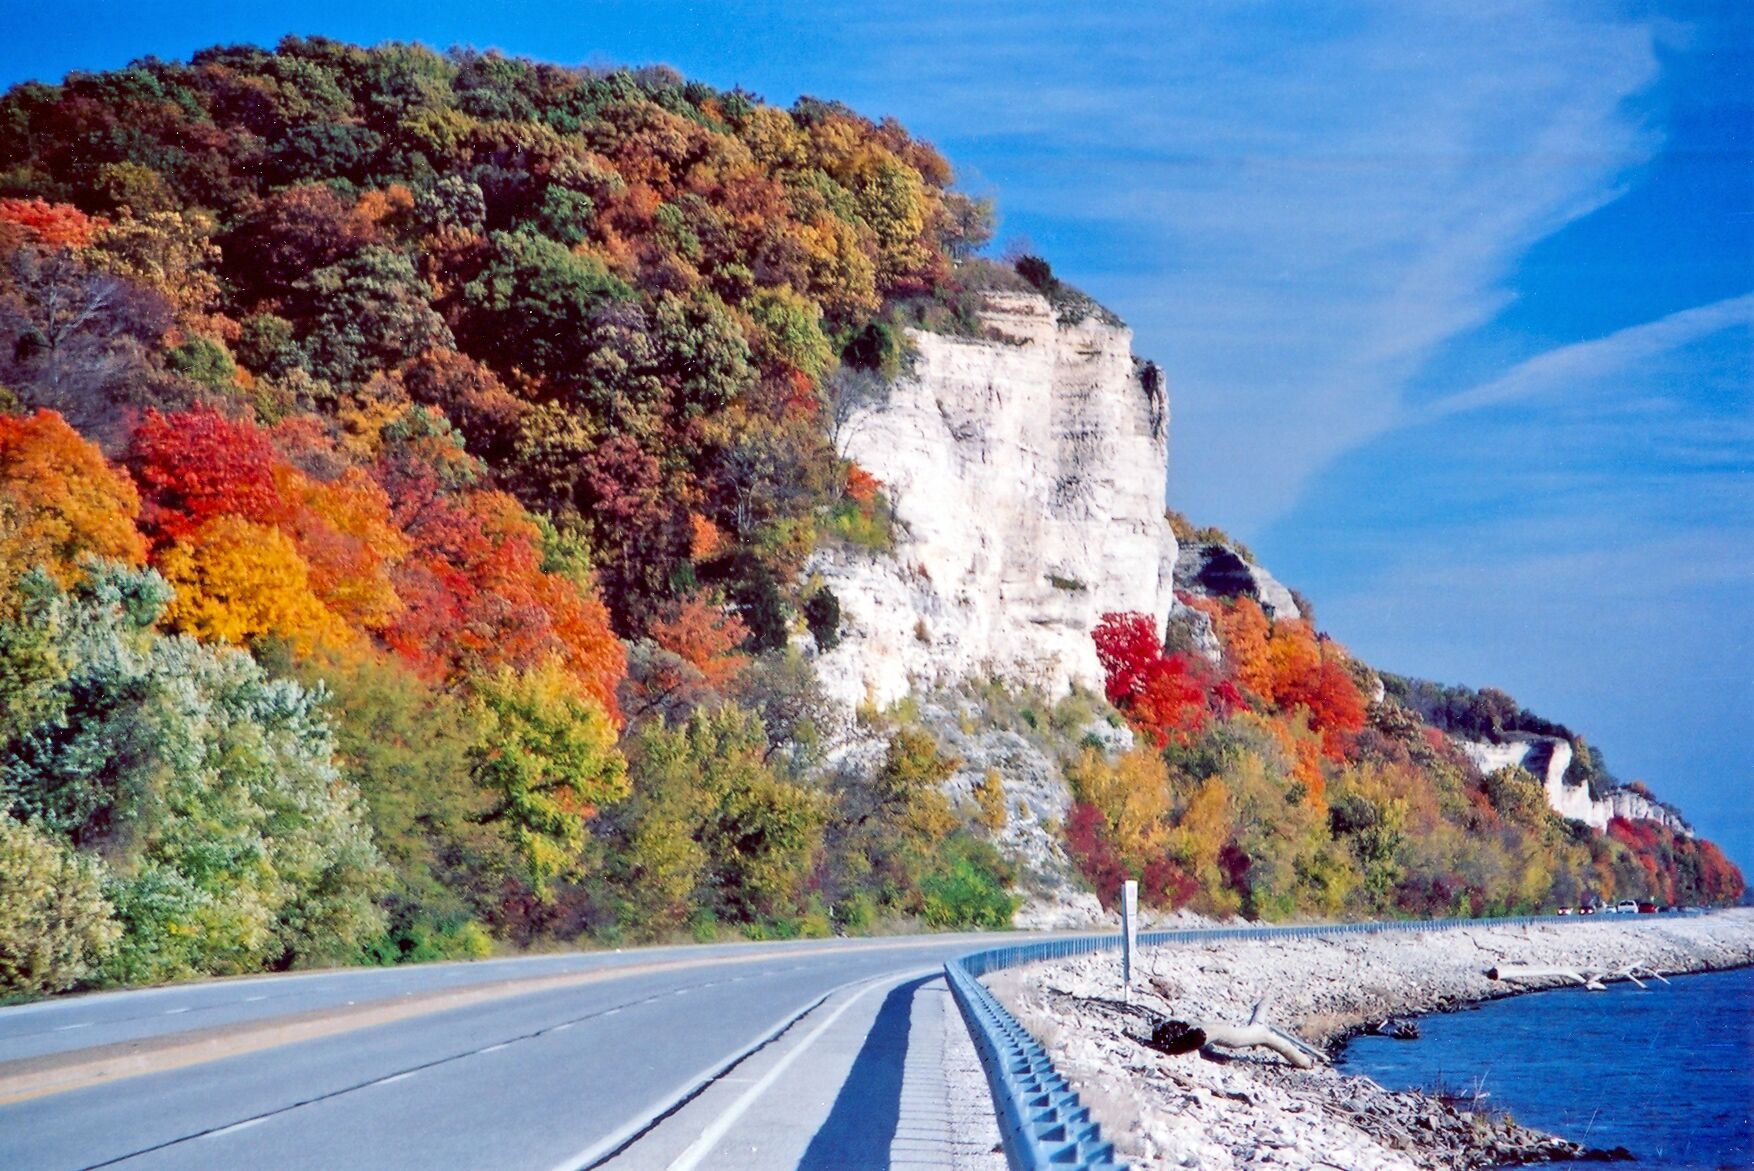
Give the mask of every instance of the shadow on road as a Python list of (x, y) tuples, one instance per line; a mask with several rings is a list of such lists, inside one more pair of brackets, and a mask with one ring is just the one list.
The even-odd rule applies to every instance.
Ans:
[(897, 1130), (903, 1075), (914, 997), (921, 986), (939, 977), (935, 974), (897, 986), (886, 997), (832, 1109), (798, 1164), (799, 1171), (842, 1171), (846, 1168), (885, 1165)]

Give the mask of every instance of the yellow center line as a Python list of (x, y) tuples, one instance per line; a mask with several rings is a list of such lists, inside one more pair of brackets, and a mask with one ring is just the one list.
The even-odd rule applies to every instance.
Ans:
[(640, 976), (726, 965), (738, 965), (829, 955), (856, 956), (872, 952), (932, 947), (932, 943), (914, 940), (849, 948), (828, 946), (771, 952), (663, 961), (558, 975), (506, 979), (464, 988), (403, 996), (396, 1000), (320, 1009), (259, 1021), (232, 1024), (0, 1063), (0, 1105), (198, 1064), (498, 1000)]

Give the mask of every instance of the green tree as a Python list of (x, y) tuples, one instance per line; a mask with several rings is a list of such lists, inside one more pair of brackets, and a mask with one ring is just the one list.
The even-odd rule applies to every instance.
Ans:
[(122, 931), (102, 890), (102, 864), (26, 824), (0, 814), (0, 934), (0, 998), (58, 992), (94, 976)]
[[(385, 879), (355, 792), (338, 774), (321, 689), (307, 690), (292, 680), (272, 680), (249, 656), (155, 633), (153, 623), (170, 592), (155, 574), (99, 563), (71, 594), (38, 584), (16, 625), (37, 628), (37, 644), (49, 646), (57, 671), (36, 681), (34, 705), (46, 715), (0, 752), (0, 781), (13, 813), (105, 859), (112, 873), (105, 889), (125, 930), (107, 970), (117, 979), (143, 981), (346, 958), (383, 927), (375, 899)], [(17, 647), (33, 641), (10, 633), (1, 641)]]
[(922, 917), (933, 928), (1008, 928), (1021, 900), (1006, 889), (1011, 874), (994, 847), (960, 832), (949, 837), (933, 868), (925, 875), (920, 884)]
[(295, 284), (308, 330), (304, 343), (312, 374), (340, 386), (362, 382), (373, 373), (392, 366), (430, 348), (453, 346), (451, 331), (430, 304), (430, 291), (405, 255), (383, 247), (370, 246), (353, 256), (312, 272)]
[(906, 726), (890, 736), (882, 763), (869, 774), (858, 768), (844, 768), (834, 784), (835, 809), (828, 836), (833, 896), (837, 903), (863, 891), (880, 905), (905, 914), (921, 911), (920, 879), (932, 869), (940, 846), (957, 827), (957, 820), (942, 787), (960, 763), (942, 752), (928, 732)]
[(632, 290), (594, 257), (575, 254), (561, 243), (532, 231), (491, 233), (485, 262), (478, 275), (461, 289), (464, 337), (472, 352), (505, 372), (516, 368), (551, 377), (563, 377), (590, 359), (590, 325), (594, 312), (606, 302), (630, 298)]
[(834, 362), (834, 349), (823, 332), (821, 308), (814, 302), (784, 286), (759, 290), (747, 303), (747, 309), (759, 328), (758, 356), (764, 361), (789, 367), (817, 379), (826, 374)]
[(1484, 790), (1493, 807), (1507, 823), (1545, 836), (1558, 830), (1558, 819), (1548, 802), (1543, 783), (1526, 770), (1514, 765), (1496, 770), (1484, 778)]
[(492, 797), (482, 821), (503, 829), (518, 856), (520, 869), (540, 900), (550, 897), (548, 882), (575, 869), (585, 842), (585, 826), (600, 805), (624, 797), (627, 792), (625, 761), (616, 747), (614, 729), (606, 714), (557, 663), (550, 661), (528, 672), (506, 670), (474, 681), (478, 735), (468, 754), (474, 782)]
[(698, 415), (717, 410), (736, 400), (754, 384), (748, 344), (731, 311), (712, 292), (702, 289), (685, 298), (667, 293), (659, 297), (652, 319), (661, 372), (672, 391), (673, 410), (682, 415)]
[(479, 954), (484, 937), (467, 926), (492, 914), (501, 879), (515, 864), (505, 839), (483, 823), (491, 797), (472, 782), (468, 752), (480, 736), (471, 707), (454, 693), (431, 685), (394, 661), (360, 657), (340, 662), (300, 661), (289, 665), (301, 679), (327, 681), (338, 763), (362, 795), (373, 838), (394, 877), (384, 899), (388, 920), (386, 936), (368, 946), (379, 962)]
[(824, 795), (780, 777), (767, 761), (768, 737), (755, 714), (730, 704), (711, 711), (697, 711), (686, 723), (672, 727), (657, 719), (641, 726), (630, 744), (633, 796), (610, 813), (618, 893), (624, 921), (651, 935), (674, 929), (696, 914), (742, 923), (789, 919), (801, 910), (804, 884), (818, 849), (827, 809)]

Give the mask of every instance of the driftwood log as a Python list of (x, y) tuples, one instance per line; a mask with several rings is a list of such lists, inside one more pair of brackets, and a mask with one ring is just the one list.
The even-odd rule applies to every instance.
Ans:
[(1271, 1050), (1299, 1069), (1307, 1069), (1327, 1059), (1321, 1051), (1289, 1033), (1261, 1020), (1264, 1001), (1256, 1003), (1247, 1022), (1241, 1025), (1200, 1020), (1161, 1019), (1154, 1024), (1149, 1044), (1153, 1048), (1170, 1055), (1181, 1055), (1214, 1046), (1231, 1049), (1260, 1047)]
[(1620, 969), (1598, 972), (1594, 970), (1559, 967), (1539, 967), (1515, 965), (1501, 965), (1486, 969), (1485, 976), (1496, 981), (1526, 983), (1556, 980), (1577, 984), (1590, 991), (1605, 991), (1604, 979), (1627, 979), (1642, 989), (1647, 986), (1637, 977), (1641, 974), (1668, 984), (1665, 977), (1657, 970), (1641, 963), (1632, 963)]

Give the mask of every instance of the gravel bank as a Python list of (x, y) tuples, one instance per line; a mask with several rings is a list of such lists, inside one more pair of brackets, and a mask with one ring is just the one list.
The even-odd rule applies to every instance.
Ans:
[(1130, 1004), (1121, 1004), (1119, 953), (1047, 963), (995, 974), (988, 985), (1044, 1044), (1125, 1155), (1136, 1167), (1403, 1169), (1462, 1169), (1576, 1158), (1586, 1153), (1573, 1144), (1417, 1094), (1395, 1093), (1324, 1067), (1299, 1071), (1263, 1049), (1243, 1050), (1227, 1061), (1165, 1056), (1140, 1043), (1157, 1017), (1245, 1022), (1255, 1001), (1266, 998), (1266, 1019), (1330, 1050), (1367, 1023), (1508, 995), (1520, 990), (1488, 979), (1484, 970), (1503, 965), (1567, 967), (1605, 972), (1639, 963), (1668, 974), (1754, 964), (1754, 911), (1738, 910), (1699, 917), (1622, 920), (1522, 927), (1471, 927), (1439, 932), (1164, 947), (1143, 953)]

